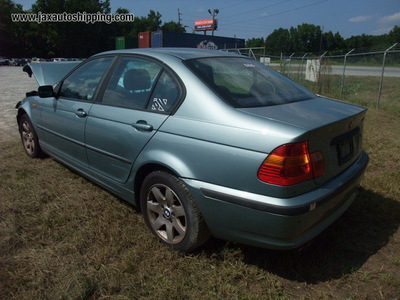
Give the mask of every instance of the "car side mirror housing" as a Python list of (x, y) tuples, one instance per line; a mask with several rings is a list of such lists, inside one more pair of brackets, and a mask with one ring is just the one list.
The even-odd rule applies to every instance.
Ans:
[(40, 98), (54, 97), (55, 95), (53, 88), (53, 86), (49, 85), (45, 85), (43, 86), (39, 86), (38, 90), (38, 94)]

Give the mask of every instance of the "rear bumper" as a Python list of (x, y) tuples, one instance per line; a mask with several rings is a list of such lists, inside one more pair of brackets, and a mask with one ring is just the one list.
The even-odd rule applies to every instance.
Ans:
[(335, 178), (314, 190), (299, 196), (288, 198), (275, 198), (219, 186), (194, 180), (183, 179), (197, 200), (203, 215), (213, 235), (217, 237), (242, 243), (262, 247), (278, 249), (288, 249), (300, 246), (313, 238), (325, 229), (345, 212), (355, 198), (357, 190), (369, 159), (367, 153), (363, 152), (358, 159), (345, 171)]

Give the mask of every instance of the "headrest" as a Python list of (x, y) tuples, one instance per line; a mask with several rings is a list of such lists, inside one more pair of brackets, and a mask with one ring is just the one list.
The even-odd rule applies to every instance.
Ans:
[(129, 90), (146, 90), (150, 88), (151, 86), (151, 81), (150, 76), (148, 71), (143, 69), (131, 69), (126, 72), (124, 76), (124, 87)]

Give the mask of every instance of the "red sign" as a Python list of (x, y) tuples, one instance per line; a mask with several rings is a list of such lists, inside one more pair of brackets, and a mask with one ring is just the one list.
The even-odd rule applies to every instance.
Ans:
[(204, 20), (198, 20), (194, 22), (195, 30), (198, 31), (213, 30), (217, 29), (217, 20), (215, 19), (206, 19)]

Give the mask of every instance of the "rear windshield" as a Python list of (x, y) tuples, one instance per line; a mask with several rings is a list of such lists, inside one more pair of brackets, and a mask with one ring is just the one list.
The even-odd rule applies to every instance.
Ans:
[(186, 61), (186, 65), (213, 89), (219, 95), (234, 107), (255, 107), (277, 105), (300, 101), (317, 97), (313, 93), (271, 69), (251, 59), (243, 58), (215, 57), (217, 58), (205, 58), (190, 60)]

